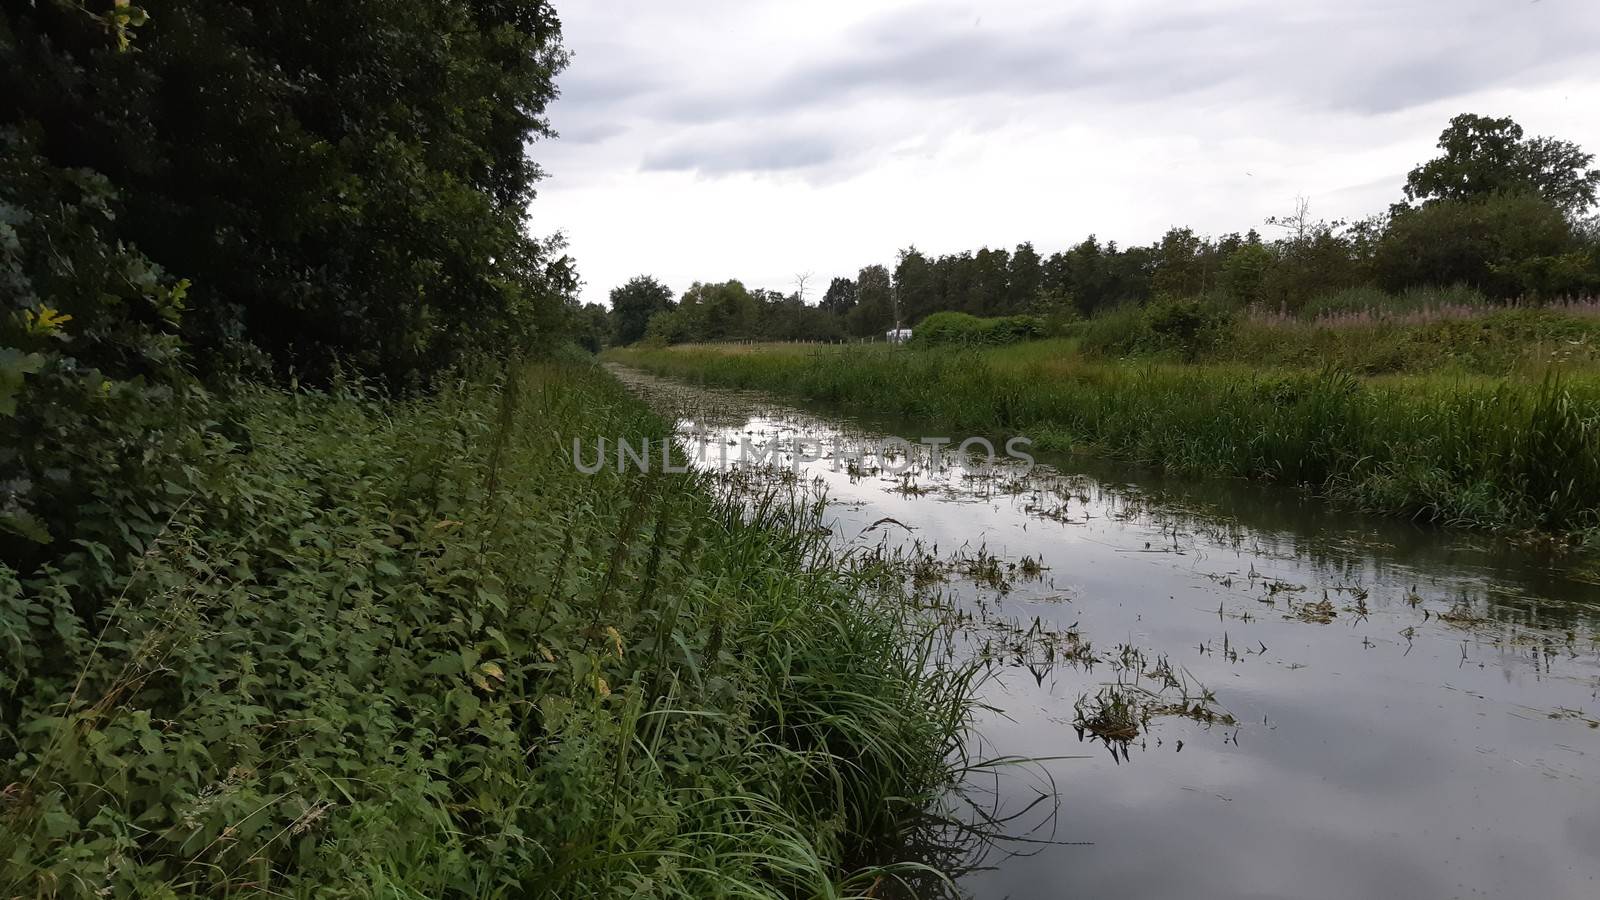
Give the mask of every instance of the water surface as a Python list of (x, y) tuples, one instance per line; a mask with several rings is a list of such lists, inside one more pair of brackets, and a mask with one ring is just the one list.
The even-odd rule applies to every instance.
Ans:
[[(978, 731), (987, 754), (1063, 758), (976, 779), (971, 790), (1004, 814), (1026, 811), (1007, 827), (1037, 843), (1006, 844), (958, 882), (962, 895), (978, 899), (1064, 897), (1311, 898), (1600, 897), (1600, 595), (1592, 567), (1482, 538), (1344, 513), (1295, 491), (1224, 481), (1181, 482), (1131, 467), (1045, 456), (1027, 476), (1014, 466), (987, 471), (948, 455), (937, 468), (926, 457), (898, 476), (868, 457), (854, 466), (838, 457), (798, 463), (798, 477), (826, 487), (831, 531), (842, 546), (895, 546), (962, 563), (933, 589), (972, 615), (967, 651), (986, 655), (989, 668)], [(800, 409), (750, 393), (702, 389), (618, 369), (628, 384), (676, 420), (685, 446), (708, 448), (707, 465), (776, 438), (862, 447), (893, 433), (915, 441), (937, 430)], [(1195, 704), (1202, 715), (1156, 714), (1129, 740), (1105, 740), (1082, 730), (1085, 710), (1108, 685), (1153, 707)], [(1052, 802), (1027, 806), (1053, 788)]]

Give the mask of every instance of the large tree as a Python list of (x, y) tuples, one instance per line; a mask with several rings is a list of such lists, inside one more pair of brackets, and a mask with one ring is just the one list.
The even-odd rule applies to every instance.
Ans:
[(282, 370), (317, 374), (352, 366), (394, 382), (412, 383), (476, 350), (517, 350), (566, 324), (575, 278), (558, 244), (528, 238), (528, 206), (541, 173), (526, 147), (549, 132), (544, 110), (556, 93), (553, 78), (567, 61), (555, 12), (545, 0), (173, 0), (153, 6), (147, 23), (108, 34), (107, 23), (76, 2), (6, 3), (0, 14), (0, 123), (29, 130), (50, 165), (104, 174), (124, 199), (112, 236), (137, 246), (165, 269), (193, 279), (182, 327), (196, 362), (210, 369), (233, 364), (258, 347)]
[(1600, 170), (1590, 169), (1595, 158), (1573, 143), (1542, 136), (1525, 141), (1523, 128), (1509, 117), (1497, 118), (1466, 114), (1454, 117), (1437, 142), (1442, 155), (1411, 170), (1405, 188), (1406, 198), (1415, 202), (1442, 200), (1472, 200), (1503, 193), (1536, 193), (1571, 217), (1580, 215), (1595, 203), (1600, 183)]
[(831, 281), (820, 303), (822, 309), (834, 315), (842, 317), (852, 309), (856, 302), (855, 284), (849, 278), (835, 277)]
[(863, 268), (859, 271), (856, 286), (857, 304), (850, 316), (852, 333), (858, 336), (878, 336), (895, 324), (895, 314), (892, 282), (888, 271), (884, 266), (875, 264)]
[(671, 310), (674, 306), (672, 290), (651, 276), (641, 275), (631, 279), (623, 285), (612, 289), (609, 296), (614, 326), (614, 341), (620, 345), (631, 344), (644, 337), (649, 320), (655, 313)]

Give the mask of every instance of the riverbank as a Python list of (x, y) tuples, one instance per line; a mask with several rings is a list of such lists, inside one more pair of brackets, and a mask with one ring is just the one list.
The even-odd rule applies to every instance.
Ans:
[[(1332, 509), (1300, 492), (1234, 479), (1163, 477), (1142, 466), (1045, 454), (1031, 467), (1002, 460), (993, 472), (915, 453), (882, 467), (826, 453), (780, 464), (781, 475), (825, 485), (833, 540), (860, 553), (904, 555), (917, 590), (954, 614), (963, 650), (986, 664), (974, 734), (989, 756), (1039, 760), (972, 777), (965, 796), (982, 804), (971, 821), (1005, 818), (1005, 834), (1067, 842), (1030, 841), (1020, 854), (976, 854), (951, 867), (960, 889), (914, 896), (982, 900), (1067, 896), (1239, 898), (1451, 897), (1467, 883), (1483, 896), (1593, 897), (1600, 875), (1593, 794), (1600, 782), (1594, 695), (1600, 670), (1600, 582), (1583, 556), (1552, 557), (1507, 542)], [(707, 468), (762, 458), (770, 441), (821, 447), (882, 447), (891, 434), (923, 433), (914, 424), (787, 403), (766, 393), (690, 385), (628, 369), (618, 376), (677, 425), (686, 447), (709, 446)], [(1151, 865), (1157, 859), (1205, 859), (1197, 866)]]
[(924, 420), (948, 430), (1026, 436), (1042, 448), (1083, 452), (1161, 466), (1179, 473), (1244, 477), (1307, 485), (1333, 499), (1375, 512), (1435, 523), (1593, 543), (1600, 525), (1600, 383), (1587, 377), (1495, 378), (1457, 374), (1362, 377), (1340, 370), (1256, 370), (1241, 364), (1184, 364), (1142, 359), (1092, 359), (1065, 348), (1051, 356), (1036, 343), (980, 350), (886, 348), (881, 346), (624, 348), (607, 352), (609, 358), (647, 371), (714, 385), (757, 389), (873, 413)]
[(935, 665), (929, 625), (894, 593), (831, 556), (809, 505), (784, 496), (730, 497), (703, 476), (576, 471), (568, 455), (573, 436), (665, 437), (669, 427), (596, 366), (569, 362), (454, 383), (433, 396), (398, 403), (353, 389), (292, 393), (248, 387), (212, 408), (234, 441), (191, 460), (206, 491), (176, 499), (126, 566), (92, 547), (40, 572), (0, 572), (0, 892), (26, 895), (613, 896), (861, 897), (894, 868), (860, 867), (945, 787), (969, 713), (969, 670)]

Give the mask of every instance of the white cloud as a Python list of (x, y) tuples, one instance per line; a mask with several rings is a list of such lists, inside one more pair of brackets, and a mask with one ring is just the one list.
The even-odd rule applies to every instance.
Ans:
[(1048, 252), (1096, 231), (1103, 239), (1145, 243), (1176, 223), (1210, 233), (1248, 229), (1305, 194), (1324, 218), (1357, 218), (1397, 200), (1406, 169), (1426, 158), (1449, 117), (1463, 111), (1513, 116), (1532, 133), (1553, 134), (1600, 152), (1600, 13), (1590, 0), (1377, 0), (1072, 3), (794, 3), (700, 0), (672, 4), (587, 0), (561, 7), (568, 46), (576, 53), (551, 116), (563, 139), (532, 148), (550, 174), (533, 209), (536, 230), (567, 232), (591, 302), (634, 274), (653, 273), (680, 291), (693, 281), (740, 277), (752, 286), (791, 289), (795, 272), (812, 271), (814, 286), (873, 262), (892, 263), (896, 249), (912, 244), (936, 253), (1030, 241)]

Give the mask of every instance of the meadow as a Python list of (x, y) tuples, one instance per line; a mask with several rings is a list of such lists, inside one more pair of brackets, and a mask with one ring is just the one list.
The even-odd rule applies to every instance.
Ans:
[(665, 437), (668, 427), (593, 363), (567, 361), (456, 378), (425, 397), (395, 401), (348, 382), (317, 392), (243, 386), (211, 409), (237, 437), (186, 461), (201, 488), (176, 497), (157, 519), (121, 512), (140, 551), (128, 564), (91, 540), (31, 575), (0, 569), (0, 896), (787, 897), (864, 897), (898, 874), (926, 874), (899, 848), (924, 807), (951, 783), (969, 711), (971, 669), (941, 665), (934, 629), (874, 567), (832, 558), (807, 498), (772, 492), (736, 496), (693, 474), (578, 473), (567, 454), (573, 437)]
[(652, 372), (715, 385), (761, 389), (863, 412), (927, 421), (951, 430), (1030, 437), (1043, 449), (1075, 451), (1157, 465), (1181, 473), (1252, 478), (1308, 486), (1325, 496), (1371, 511), (1445, 525), (1592, 542), (1600, 528), (1600, 319), (1587, 306), (1577, 309), (1477, 309), (1279, 319), (1271, 316), (1192, 320), (1187, 310), (1135, 309), (1069, 325), (1064, 337), (988, 348), (782, 345), (640, 347), (611, 350), (608, 358)]

